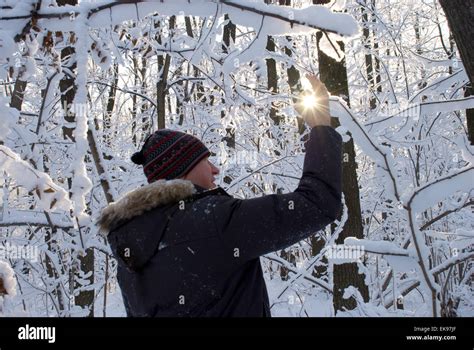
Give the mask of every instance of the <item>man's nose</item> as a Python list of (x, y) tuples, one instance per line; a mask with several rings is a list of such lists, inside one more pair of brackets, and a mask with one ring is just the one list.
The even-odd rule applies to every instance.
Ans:
[(217, 174), (216, 175), (220, 173), (220, 170), (213, 164), (212, 163), (212, 168), (213, 174)]

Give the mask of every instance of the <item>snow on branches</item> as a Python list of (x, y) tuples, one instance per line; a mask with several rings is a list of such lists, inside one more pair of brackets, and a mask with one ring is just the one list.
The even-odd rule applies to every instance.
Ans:
[(0, 167), (15, 180), (18, 185), (33, 193), (37, 197), (40, 208), (46, 211), (57, 210), (68, 210), (71, 206), (71, 202), (68, 197), (67, 192), (61, 187), (55, 184), (49, 175), (43, 172), (38, 171), (12, 151), (8, 147), (0, 145)]

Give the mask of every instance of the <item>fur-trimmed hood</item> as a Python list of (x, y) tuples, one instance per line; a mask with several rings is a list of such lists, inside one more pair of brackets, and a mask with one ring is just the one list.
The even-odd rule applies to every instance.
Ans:
[(121, 198), (115, 202), (111, 203), (103, 209), (97, 221), (100, 232), (104, 235), (108, 235), (112, 227), (119, 222), (129, 220), (159, 206), (177, 202), (191, 196), (197, 192), (199, 187), (194, 185), (191, 181), (187, 180), (176, 179), (174, 180), (160, 180), (131, 191), (127, 193)]

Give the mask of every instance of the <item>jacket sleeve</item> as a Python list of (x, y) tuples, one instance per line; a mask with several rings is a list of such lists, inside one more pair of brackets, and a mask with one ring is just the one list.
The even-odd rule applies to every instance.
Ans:
[(319, 126), (311, 129), (310, 136), (305, 145), (306, 151), (302, 175), (297, 188), (294, 192), (286, 194), (270, 195), (252, 199), (221, 198), (215, 205), (214, 209), (216, 228), (226, 251), (242, 262), (249, 260), (268, 253), (288, 247), (318, 231), (334, 221), (340, 213), (341, 209), (342, 166), (341, 162), (342, 152), (342, 138), (332, 127), (324, 126)]

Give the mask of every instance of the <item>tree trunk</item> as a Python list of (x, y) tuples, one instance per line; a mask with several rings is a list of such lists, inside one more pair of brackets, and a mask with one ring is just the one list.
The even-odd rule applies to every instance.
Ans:
[[(228, 54), (228, 49), (231, 44), (235, 42), (236, 34), (236, 25), (232, 23), (229, 19), (227, 13), (224, 18), (230, 21), (224, 26), (223, 33), (223, 42), (222, 49), (224, 53)], [(229, 148), (235, 149), (235, 130), (232, 128), (226, 128), (226, 136), (224, 140)], [(226, 177), (223, 181), (229, 184), (231, 179)], [(225, 118), (225, 112), (224, 109), (221, 113), (221, 118)], [(226, 101), (221, 101), (224, 102)]]
[(452, 33), (468, 76), (472, 84), (474, 81), (474, 42), (472, 39), (474, 36), (474, 0), (439, 0), (440, 3), (445, 13), (450, 29)]
[(367, 76), (368, 88), (368, 98), (370, 106), (370, 109), (375, 109), (376, 106), (375, 89), (374, 68), (372, 52), (372, 44), (371, 40), (372, 38), (370, 28), (367, 4), (365, 3), (361, 8), (362, 13), (363, 33), (363, 40), (365, 51), (365, 63)]
[[(114, 77), (113, 82), (108, 95), (107, 100), (106, 110), (103, 119), (103, 141), (105, 145), (104, 149), (109, 149), (115, 139), (116, 131), (112, 131), (112, 115), (115, 107), (115, 103), (116, 95), (118, 84), (119, 71), (119, 67), (118, 63), (114, 63), (113, 68), (112, 67)], [(104, 159), (109, 160), (113, 158), (112, 156), (103, 151), (102, 154)], [(96, 131), (98, 128), (96, 126)]]
[[(287, 69), (288, 81), (289, 86), (291, 94), (295, 96), (299, 96), (303, 91), (300, 74), (299, 70), (293, 65)], [(304, 120), (301, 118), (297, 118), (298, 130), (299, 134), (303, 134), (305, 129)], [(286, 46), (284, 50), (286, 55), (292, 56), (292, 50)], [(288, 43), (292, 43), (292, 37), (287, 36)], [(293, 99), (293, 103), (297, 103), (297, 99), (294, 97)]]
[(10, 107), (17, 109), (19, 111), (21, 111), (25, 91), (27, 86), (27, 82), (19, 79), (17, 79), (14, 86), (14, 90), (11, 99)]
[[(278, 81), (276, 60), (272, 58), (266, 58), (267, 74), (267, 90), (274, 94), (278, 93)], [(270, 117), (273, 121), (275, 125), (280, 125), (281, 118), (278, 114), (278, 110), (272, 101), (270, 111)], [(268, 36), (267, 41), (266, 50), (270, 52), (275, 52), (275, 48), (276, 48), (274, 40), (272, 36)], [(265, 0), (265, 4), (271, 4), (273, 0)]]
[[(461, 59), (465, 68), (471, 84), (466, 90), (466, 96), (471, 96), (474, 82), (474, 40), (472, 39), (474, 36), (474, 0), (439, 0), (440, 3), (445, 13), (449, 27), (452, 33), (460, 54)], [(468, 132), (468, 136), (472, 146), (474, 144), (474, 110), (469, 108), (466, 112)]]
[[(471, 145), (474, 146), (474, 109), (466, 109), (467, 127), (468, 131), (468, 135)], [(466, 88), (464, 96), (466, 97), (473, 96), (474, 96), (474, 88), (471, 86)]]
[[(205, 103), (206, 99), (205, 95), (205, 91), (203, 85), (201, 81), (197, 81), (193, 86), (194, 87), (190, 90), (192, 91), (196, 88), (195, 99), (197, 103)], [(192, 24), (191, 17), (187, 16), (185, 18), (185, 26), (187, 35), (192, 38), (194, 37), (193, 28)], [(201, 75), (200, 71), (199, 70), (196, 66), (193, 66), (193, 76), (197, 78)], [(182, 125), (184, 121), (184, 117), (179, 119), (179, 124)], [(187, 87), (186, 88), (186, 94), (187, 92)], [(187, 86), (187, 82), (186, 85)]]
[[(380, 69), (379, 48), (379, 43), (378, 43), (375, 30), (372, 31), (373, 45), (373, 49), (374, 47), (373, 53), (375, 61), (375, 80), (376, 90), (378, 94), (382, 94), (382, 89)], [(377, 20), (375, 15), (373, 13), (372, 15), (372, 23), (374, 27), (375, 28), (377, 24)], [(373, 11), (375, 11), (375, 0), (372, 0), (371, 5), (372, 12)]]
[[(167, 86), (167, 82), (170, 65), (171, 56), (167, 54), (165, 55), (158, 55), (158, 70), (161, 74), (156, 84), (157, 96), (157, 119), (158, 129), (164, 129), (166, 126), (166, 108)], [(176, 18), (175, 16), (171, 16), (169, 20), (169, 29), (175, 29)], [(161, 35), (158, 38), (158, 42), (162, 44)]]
[[(266, 58), (267, 74), (267, 88), (270, 93), (278, 93), (278, 82), (276, 62), (274, 58)], [(281, 118), (277, 113), (277, 109), (272, 101), (270, 112), (270, 117), (273, 121), (275, 125), (279, 125)], [(267, 41), (266, 50), (273, 52), (275, 51), (275, 44), (272, 37), (268, 35)]]
[[(74, 78), (68, 76), (64, 76), (59, 83), (61, 94), (61, 101), (65, 114), (65, 120), (69, 123), (75, 124), (76, 118), (72, 107), (77, 89)], [(74, 271), (75, 276), (82, 279), (81, 275), (91, 273), (87, 279), (90, 284), (94, 284), (94, 252), (91, 248), (86, 250), (86, 255), (78, 257), (80, 264), (79, 271)], [(94, 290), (81, 290), (75, 297), (75, 304), (89, 310), (87, 317), (94, 317)], [(76, 60), (74, 59), (75, 53), (74, 47), (68, 46), (61, 51), (61, 60), (69, 63), (69, 69), (73, 72), (77, 70)], [(71, 139), (74, 143), (74, 128), (63, 126), (63, 135), (64, 139)], [(58, 6), (71, 5), (77, 5), (77, 0), (57, 0)], [(73, 282), (74, 284), (73, 289), (81, 288), (82, 284)], [(71, 187), (71, 178), (68, 178), (69, 187)]]
[[(343, 192), (348, 212), (348, 218), (343, 228), (336, 241), (336, 244), (343, 244), (345, 238), (352, 236), (360, 239), (363, 238), (363, 230), (359, 192), (359, 188), (357, 178), (354, 144), (352, 139), (343, 144)], [(345, 309), (349, 310), (353, 309), (357, 306), (354, 298), (344, 299), (343, 296), (344, 291), (348, 286), (353, 286), (357, 288), (366, 302), (369, 298), (368, 286), (365, 283), (363, 275), (359, 274), (357, 263), (345, 263), (343, 264), (334, 264), (333, 273), (333, 302), (336, 313)], [(347, 71), (345, 65), (345, 59), (339, 62), (328, 56), (319, 48), (319, 43), (323, 35), (320, 31), (317, 36), (320, 79), (326, 86), (328, 90), (332, 95), (341, 96), (349, 96), (348, 86)], [(338, 127), (340, 124), (336, 118), (332, 118), (333, 127)], [(344, 46), (342, 42), (335, 43), (340, 46), (341, 51), (344, 51)]]

